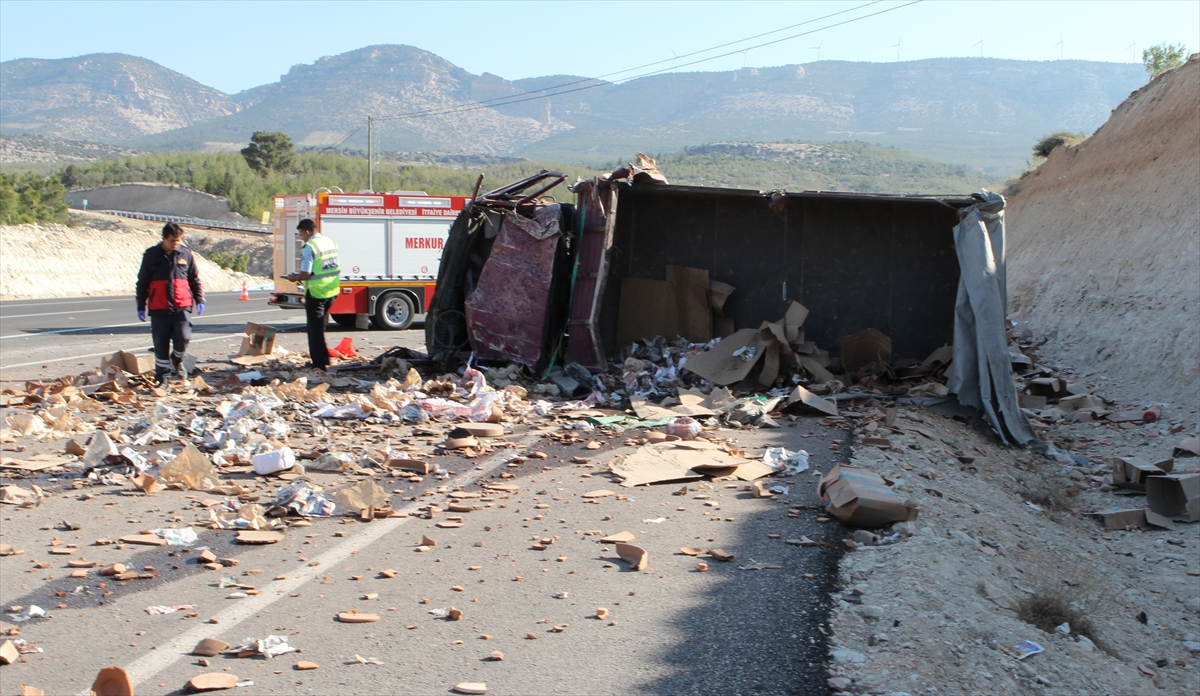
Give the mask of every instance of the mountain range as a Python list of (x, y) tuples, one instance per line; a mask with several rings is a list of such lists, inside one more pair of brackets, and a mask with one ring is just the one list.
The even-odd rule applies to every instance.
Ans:
[[(497, 155), (598, 164), (629, 157), (636, 151), (663, 153), (720, 141), (863, 141), (896, 147), (933, 160), (966, 165), (996, 175), (1019, 171), (1037, 138), (1056, 130), (1091, 132), (1106, 120), (1111, 109), (1148, 80), (1140, 65), (1081, 61), (1018, 61), (982, 58), (951, 58), (885, 63), (831, 61), (720, 72), (678, 72), (643, 77), (620, 83), (597, 83), (568, 73), (512, 81), (487, 73), (475, 75), (430, 52), (409, 46), (377, 45), (294, 66), (278, 81), (229, 96), (148, 60), (120, 54), (98, 54), (58, 60), (23, 59), (0, 62), (0, 132), (93, 141), (150, 150), (239, 149), (255, 130), (285, 131), (301, 146), (365, 149), (367, 115), (380, 119), (373, 131), (379, 150)], [(593, 87), (547, 97), (535, 91), (568, 83)], [(509, 97), (527, 101), (465, 111), (473, 102)]]

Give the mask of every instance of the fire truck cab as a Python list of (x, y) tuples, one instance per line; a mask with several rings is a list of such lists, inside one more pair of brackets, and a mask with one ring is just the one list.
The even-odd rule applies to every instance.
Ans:
[(313, 218), (320, 233), (338, 243), (341, 272), (341, 292), (329, 310), (335, 321), (345, 327), (367, 328), (369, 323), (382, 330), (408, 329), (417, 314), (423, 314), (434, 292), (442, 250), (450, 227), (469, 199), (459, 196), (429, 196), (423, 192), (349, 193), (322, 191), (315, 194), (280, 195), (274, 198), (274, 259), (275, 291), (269, 296), (269, 304), (285, 308), (303, 308), (304, 295), (300, 286), (281, 277), (299, 271), (303, 244), (295, 225), (304, 218)]

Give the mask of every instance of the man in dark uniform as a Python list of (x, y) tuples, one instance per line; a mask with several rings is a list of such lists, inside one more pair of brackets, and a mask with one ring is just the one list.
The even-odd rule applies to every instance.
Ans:
[(144, 322), (148, 310), (150, 315), (155, 357), (155, 381), (165, 386), (171, 372), (186, 380), (187, 374), (183, 361), (191, 335), (190, 315), (194, 305), (197, 315), (202, 315), (205, 308), (205, 297), (193, 254), (182, 242), (183, 230), (177, 223), (171, 222), (163, 226), (161, 243), (145, 250), (139, 272), (136, 291), (138, 320)]
[(305, 292), (306, 326), (312, 368), (323, 371), (329, 367), (330, 361), (325, 336), (325, 327), (330, 308), (340, 292), (340, 269), (337, 243), (319, 233), (313, 220), (305, 218), (298, 223), (297, 228), (303, 242), (301, 265), (299, 272), (283, 276), (287, 281), (304, 283)]

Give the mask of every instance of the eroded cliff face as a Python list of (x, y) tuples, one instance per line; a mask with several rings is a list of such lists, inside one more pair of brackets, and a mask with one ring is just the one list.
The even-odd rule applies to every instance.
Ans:
[(1195, 194), (1200, 188), (1200, 60), (1195, 55), (1186, 64), (1159, 77), (1132, 94), (1092, 137), (1075, 147), (1057, 147), (1043, 165), (1021, 182), (1008, 208), (1010, 315), (1052, 339), (1049, 345), (1065, 362), (1101, 372), (1131, 396), (1195, 407), (1200, 393), (1200, 201)]

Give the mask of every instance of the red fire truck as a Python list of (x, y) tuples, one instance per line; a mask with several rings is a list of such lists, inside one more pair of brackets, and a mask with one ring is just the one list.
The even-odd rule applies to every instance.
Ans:
[(333, 319), (343, 326), (366, 328), (368, 323), (385, 330), (407, 329), (417, 314), (422, 314), (433, 295), (443, 246), (450, 226), (469, 198), (457, 196), (430, 196), (422, 192), (366, 193), (343, 193), (322, 190), (315, 194), (281, 195), (274, 198), (274, 260), (275, 290), (268, 303), (283, 308), (303, 308), (303, 295), (299, 286), (280, 277), (299, 271), (302, 243), (295, 225), (304, 218), (314, 219), (320, 232), (338, 243), (341, 272), (341, 293), (330, 308)]

